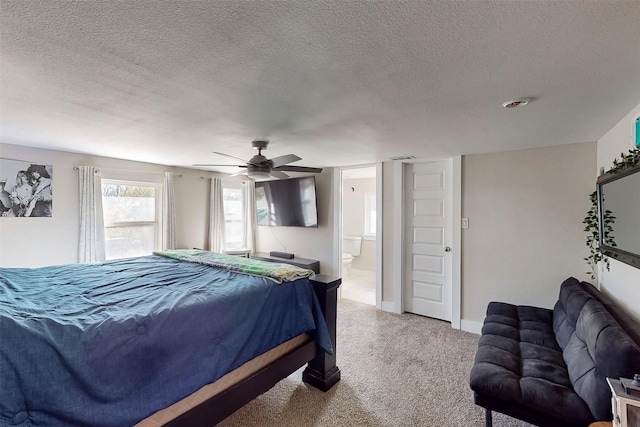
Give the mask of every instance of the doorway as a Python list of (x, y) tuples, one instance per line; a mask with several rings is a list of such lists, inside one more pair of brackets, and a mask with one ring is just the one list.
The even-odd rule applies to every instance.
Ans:
[(405, 311), (447, 321), (452, 321), (452, 261), (453, 217), (452, 213), (453, 197), (452, 181), (453, 167), (452, 160), (433, 162), (409, 164), (405, 167), (405, 254), (405, 274), (404, 305)]
[[(413, 267), (408, 268), (407, 260), (414, 260), (412, 248), (407, 249), (407, 241), (413, 240), (413, 234), (407, 236), (406, 225), (406, 213), (408, 200), (407, 194), (415, 184), (406, 185), (406, 171), (413, 168), (412, 164), (434, 162), (424, 159), (406, 162), (394, 162), (393, 167), (393, 215), (393, 226), (392, 259), (393, 295), (401, 297), (395, 297), (389, 311), (397, 313), (404, 313), (407, 298), (412, 298), (411, 293), (415, 291), (408, 284), (414, 280), (411, 271)], [(442, 262), (448, 262), (446, 258), (451, 257), (451, 286), (449, 303), (443, 302), (448, 306), (446, 318), (450, 316), (451, 326), (456, 329), (461, 329), (461, 242), (462, 168), (462, 156), (455, 156), (445, 162), (451, 163), (452, 171), (449, 181), (451, 185), (444, 184), (452, 193), (452, 202), (445, 214), (451, 227), (451, 240), (447, 237), (443, 236), (440, 250), (450, 254), (443, 257)], [(410, 206), (411, 210), (418, 207), (420, 211), (426, 212), (430, 203), (419, 202)], [(419, 240), (429, 241), (431, 245), (437, 245), (432, 236), (423, 233)], [(434, 264), (422, 263), (416, 267), (423, 270), (434, 270)], [(443, 264), (442, 271), (449, 270)], [(419, 187), (427, 183), (420, 181)], [(428, 297), (434, 299), (432, 291)], [(426, 261), (425, 257), (418, 261)], [(424, 288), (417, 291), (422, 292)]]
[(341, 191), (340, 211), (341, 225), (339, 234), (340, 246), (340, 275), (342, 279), (340, 290), (340, 297), (379, 307), (381, 298), (379, 278), (381, 273), (379, 267), (380, 241), (381, 213), (379, 192), (380, 186), (378, 171), (379, 167), (375, 165), (342, 168), (340, 181)]

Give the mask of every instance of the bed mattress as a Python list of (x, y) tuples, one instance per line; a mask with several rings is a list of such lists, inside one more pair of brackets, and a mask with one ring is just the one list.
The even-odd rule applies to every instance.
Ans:
[(233, 371), (225, 375), (214, 383), (208, 384), (189, 396), (170, 406), (155, 413), (134, 426), (136, 427), (159, 427), (163, 425), (205, 401), (254, 374), (272, 362), (298, 348), (311, 340), (311, 337), (305, 333), (285, 342), (263, 354), (247, 362)]
[(150, 256), (91, 264), (79, 264), (32, 269), (0, 269), (0, 424), (63, 426), (70, 425), (113, 426), (132, 425), (169, 406), (287, 340), (307, 331), (325, 351), (331, 352), (331, 344), (320, 308), (308, 278), (276, 285), (270, 280), (157, 256)]

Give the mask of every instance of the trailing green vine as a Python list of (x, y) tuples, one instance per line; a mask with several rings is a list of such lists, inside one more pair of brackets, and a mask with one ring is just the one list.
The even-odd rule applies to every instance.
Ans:
[[(592, 270), (586, 274), (590, 274), (592, 279), (597, 279), (597, 266), (600, 261), (608, 271), (610, 267), (608, 258), (601, 252), (599, 247), (598, 206), (597, 193), (593, 192), (589, 196), (591, 203), (591, 207), (583, 221), (585, 225), (584, 231), (587, 233), (586, 244), (590, 251), (589, 256), (584, 259)], [(613, 167), (606, 172), (608, 173), (617, 173), (621, 171), (640, 164), (640, 148), (634, 148), (627, 154), (621, 153), (621, 159), (616, 158), (613, 162)], [(616, 245), (612, 238), (613, 229), (613, 225), (615, 218), (610, 210), (606, 210), (603, 216), (604, 228), (604, 240), (610, 242), (609, 244), (615, 247)]]

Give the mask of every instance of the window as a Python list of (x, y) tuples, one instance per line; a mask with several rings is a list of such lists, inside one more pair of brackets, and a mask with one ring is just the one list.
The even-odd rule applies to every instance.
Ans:
[(245, 200), (243, 188), (241, 182), (229, 181), (231, 182), (223, 182), (223, 197), (225, 220), (225, 232), (226, 242), (225, 249), (229, 250), (246, 248), (245, 227)]
[(376, 194), (374, 193), (368, 192), (364, 194), (365, 200), (365, 236), (376, 236)]
[(149, 255), (155, 250), (160, 249), (161, 225), (161, 185), (156, 183), (102, 179), (102, 194), (105, 240), (105, 253), (106, 259), (113, 259)]

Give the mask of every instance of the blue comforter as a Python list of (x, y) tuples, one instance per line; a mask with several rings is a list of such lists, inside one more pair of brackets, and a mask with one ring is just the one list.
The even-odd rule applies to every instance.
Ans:
[(90, 426), (128, 426), (177, 401), (262, 353), (303, 332), (311, 332), (325, 352), (332, 352), (326, 325), (308, 278), (276, 285), (271, 280), (156, 256), (149, 256), (90, 264), (78, 264), (32, 269), (0, 269), (0, 425), (37, 426), (85, 425)]

